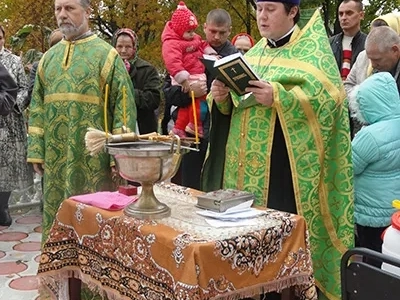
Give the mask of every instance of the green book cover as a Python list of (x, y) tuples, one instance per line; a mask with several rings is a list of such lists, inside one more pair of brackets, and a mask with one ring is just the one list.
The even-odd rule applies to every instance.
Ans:
[(246, 94), (245, 88), (249, 86), (249, 80), (260, 80), (256, 74), (251, 68), (241, 53), (236, 53), (218, 60), (213, 56), (205, 55), (201, 60), (210, 74), (217, 79), (223, 82), (232, 90), (238, 95), (242, 95)]

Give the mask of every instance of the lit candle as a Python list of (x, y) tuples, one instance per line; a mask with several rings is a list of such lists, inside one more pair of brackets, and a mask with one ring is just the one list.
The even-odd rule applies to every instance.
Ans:
[(199, 142), (198, 133), (197, 114), (195, 100), (194, 91), (191, 91), (192, 105), (194, 121), (195, 131), (195, 140), (196, 146)]
[(107, 119), (108, 113), (107, 109), (108, 103), (109, 86), (110, 85), (106, 84), (105, 89), (104, 110), (104, 118), (105, 128), (106, 138), (108, 138), (108, 117)]
[(122, 90), (123, 96), (122, 100), (123, 104), (123, 123), (125, 130), (127, 127), (126, 110), (126, 86), (123, 86)]

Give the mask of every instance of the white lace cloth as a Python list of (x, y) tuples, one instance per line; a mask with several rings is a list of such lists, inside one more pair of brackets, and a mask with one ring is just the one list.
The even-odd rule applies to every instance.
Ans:
[(157, 223), (163, 224), (171, 227), (176, 230), (183, 231), (190, 234), (193, 238), (203, 240), (220, 240), (232, 238), (236, 236), (248, 234), (248, 233), (262, 229), (266, 229), (281, 225), (281, 220), (270, 218), (266, 215), (255, 218), (254, 225), (228, 228), (216, 228), (209, 225), (203, 216), (196, 214), (196, 210), (200, 210), (195, 205), (198, 199), (190, 194), (190, 189), (175, 185), (164, 184), (162, 183), (154, 186), (154, 192), (158, 200), (168, 205), (171, 209), (171, 216), (163, 219), (157, 220)]

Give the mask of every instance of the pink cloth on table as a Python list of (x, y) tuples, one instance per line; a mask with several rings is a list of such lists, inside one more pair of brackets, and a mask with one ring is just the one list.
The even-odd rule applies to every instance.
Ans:
[(137, 200), (138, 196), (127, 196), (118, 192), (113, 192), (106, 191), (102, 192), (98, 192), (90, 194), (78, 195), (70, 197), (72, 199), (82, 203), (86, 204), (103, 209), (110, 210), (118, 210), (122, 209), (132, 202)]

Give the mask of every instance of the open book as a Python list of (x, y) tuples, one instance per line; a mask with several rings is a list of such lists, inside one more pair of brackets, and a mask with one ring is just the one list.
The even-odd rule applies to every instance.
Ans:
[(236, 53), (225, 57), (220, 59), (215, 56), (203, 54), (203, 58), (200, 58), (209, 73), (215, 78), (223, 82), (232, 90), (238, 95), (242, 95), (246, 94), (245, 88), (249, 86), (249, 80), (260, 80), (260, 79), (247, 62), (241, 53)]

